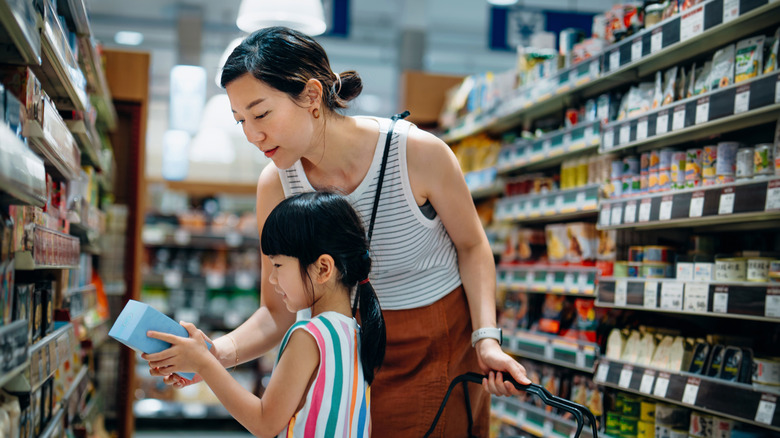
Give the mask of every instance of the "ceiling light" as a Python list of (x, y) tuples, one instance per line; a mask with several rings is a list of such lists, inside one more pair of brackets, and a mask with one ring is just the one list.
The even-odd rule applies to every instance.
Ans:
[(142, 33), (131, 31), (120, 31), (115, 34), (114, 41), (118, 44), (132, 46), (136, 46), (140, 45), (143, 41), (144, 37)]
[(236, 23), (239, 29), (250, 33), (262, 28), (274, 26), (284, 26), (289, 27), (311, 36), (319, 35), (325, 32), (326, 26), (322, 4), (321, 0), (242, 0), (240, 5)]
[(230, 42), (222, 54), (219, 60), (216, 74), (215, 78), (215, 82), (218, 87), (221, 87), (221, 80), (222, 70), (228, 58), (235, 48), (243, 41), (245, 37), (244, 36), (237, 38)]
[(488, 3), (493, 5), (500, 6), (509, 6), (513, 5), (517, 3), (517, 0), (488, 0)]

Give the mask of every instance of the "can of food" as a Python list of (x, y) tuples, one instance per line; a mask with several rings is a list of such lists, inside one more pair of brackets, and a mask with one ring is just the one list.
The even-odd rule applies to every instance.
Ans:
[(736, 172), (736, 161), (737, 151), (741, 143), (733, 142), (720, 142), (717, 147), (717, 157), (716, 174), (719, 176), (734, 176)]
[(704, 438), (712, 436), (712, 430), (713, 416), (708, 415), (693, 411), (691, 414), (689, 432), (689, 438)]
[(754, 166), (753, 162), (754, 158), (754, 152), (753, 148), (740, 148), (737, 153), (736, 171), (736, 175), (737, 179), (744, 179), (753, 177), (754, 170)]
[(620, 427), (621, 435), (620, 433), (621, 438), (624, 437), (636, 437), (638, 434), (638, 425), (639, 421), (638, 417), (634, 418), (628, 417), (624, 415), (621, 418), (621, 423)]
[(656, 403), (648, 400), (641, 401), (640, 410), (640, 421), (654, 422), (655, 417), (655, 413)]
[(641, 403), (639, 398), (634, 397), (630, 396), (626, 396), (623, 401), (622, 418), (634, 418), (639, 419), (640, 415), (641, 408), (640, 410)]
[(632, 185), (631, 190), (633, 195), (638, 195), (642, 193), (641, 186), (641, 177), (640, 175), (636, 175), (632, 177), (632, 182), (631, 180)]
[(671, 189), (681, 189), (685, 187), (685, 176), (686, 156), (686, 152), (675, 152), (672, 158), (670, 174), (671, 178)]
[(621, 415), (616, 412), (608, 412), (606, 420), (606, 433), (611, 436), (618, 436), (620, 433)]
[(774, 160), (773, 153), (774, 145), (769, 143), (762, 143), (754, 146), (754, 175), (774, 175)]
[(640, 420), (638, 424), (637, 438), (655, 438), (655, 425), (654, 420), (644, 421)]
[(658, 174), (658, 191), (666, 191), (670, 190), (671, 186), (671, 174), (669, 170), (661, 170)]
[(632, 176), (640, 174), (640, 161), (638, 157), (634, 156), (628, 156), (623, 159), (623, 176), (629, 175)]
[(745, 258), (720, 258), (715, 260), (715, 277), (716, 281), (746, 281), (746, 267), (747, 263)]
[(685, 188), (691, 188), (701, 186), (702, 170), (702, 149), (698, 148), (694, 148), (686, 150), (685, 180)]
[(632, 278), (637, 278), (641, 276), (641, 263), (628, 262), (628, 268), (627, 266), (628, 273), (627, 277)]
[(659, 175), (657, 171), (651, 171), (653, 172), (649, 172), (648, 181), (648, 190), (650, 193), (654, 193), (658, 191), (659, 189)]
[(613, 276), (617, 278), (623, 278), (628, 277), (628, 263), (625, 261), (616, 261), (613, 265)]
[(780, 386), (780, 358), (775, 357), (765, 358), (753, 357), (754, 364), (752, 378), (752, 382), (762, 384)]
[(628, 262), (640, 262), (644, 261), (644, 246), (630, 246), (628, 250)]
[(715, 178), (716, 183), (719, 184), (725, 184), (732, 183), (736, 181), (735, 177), (732, 175), (720, 175)]
[(770, 262), (769, 269), (769, 274), (775, 274), (780, 275), (780, 260), (773, 260)]
[(752, 282), (767, 282), (769, 278), (770, 266), (772, 259), (767, 257), (751, 257), (747, 259), (747, 269), (746, 280)]
[(613, 160), (611, 163), (611, 171), (610, 176), (613, 181), (622, 178), (623, 172), (623, 165), (624, 165), (622, 160)]
[(642, 264), (640, 275), (644, 278), (652, 279), (671, 278), (672, 276), (672, 265), (669, 263), (660, 263), (646, 262)]
[(710, 145), (704, 147), (702, 151), (702, 178), (714, 178), (716, 175), (716, 169), (718, 157), (717, 153), (718, 149), (717, 145)]
[(672, 158), (675, 151), (668, 148), (664, 148), (659, 151), (659, 171), (667, 171), (671, 169)]
[(646, 152), (641, 154), (640, 159), (640, 172), (643, 174), (649, 172), (650, 162), (650, 152)]
[(649, 171), (656, 171), (660, 170), (660, 153), (658, 150), (654, 150), (650, 152), (649, 159)]
[(635, 194), (632, 189), (633, 185), (633, 175), (624, 175), (622, 178), (622, 197), (631, 196)]
[(640, 177), (640, 190), (642, 194), (646, 194), (650, 191), (649, 184), (649, 174), (647, 173), (643, 173)]
[(644, 262), (661, 262), (665, 263), (670, 261), (672, 257), (673, 253), (673, 248), (666, 246), (644, 246)]
[(780, 176), (780, 142), (779, 142), (775, 145), (774, 152), (774, 164), (775, 170), (774, 168), (775, 174), (776, 176)]

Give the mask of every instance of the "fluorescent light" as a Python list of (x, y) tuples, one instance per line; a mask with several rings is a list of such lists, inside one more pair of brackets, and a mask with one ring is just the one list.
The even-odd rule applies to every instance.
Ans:
[(274, 26), (284, 26), (289, 27), (311, 36), (319, 35), (325, 32), (326, 26), (323, 8), (321, 0), (242, 0), (240, 5), (236, 25), (243, 31), (250, 33), (262, 28)]
[(498, 6), (508, 6), (513, 5), (517, 3), (517, 0), (488, 0), (488, 3)]
[(136, 46), (140, 45), (143, 41), (144, 37), (142, 33), (138, 32), (130, 31), (120, 31), (115, 34), (114, 41), (118, 44), (132, 46)]

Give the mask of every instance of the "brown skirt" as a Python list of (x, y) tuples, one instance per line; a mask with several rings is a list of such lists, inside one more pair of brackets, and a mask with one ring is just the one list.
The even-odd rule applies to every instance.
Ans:
[[(434, 304), (422, 308), (383, 312), (387, 329), (387, 345), (385, 359), (371, 387), (372, 437), (422, 437), (431, 425), (449, 385), (453, 378), (468, 371), (480, 372), (476, 354), (470, 343), (472, 329), (469, 308), (462, 285)], [(461, 384), (454, 389), (432, 437), (468, 437), (468, 425), (465, 399)], [(469, 392), (474, 420), (473, 433), (479, 437), (488, 437), (490, 397), (479, 385), (470, 384)]]

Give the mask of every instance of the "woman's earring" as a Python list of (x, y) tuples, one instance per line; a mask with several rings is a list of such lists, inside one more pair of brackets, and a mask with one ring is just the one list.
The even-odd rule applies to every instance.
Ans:
[(312, 112), (314, 118), (317, 119), (320, 117), (320, 113), (318, 108), (314, 108)]

